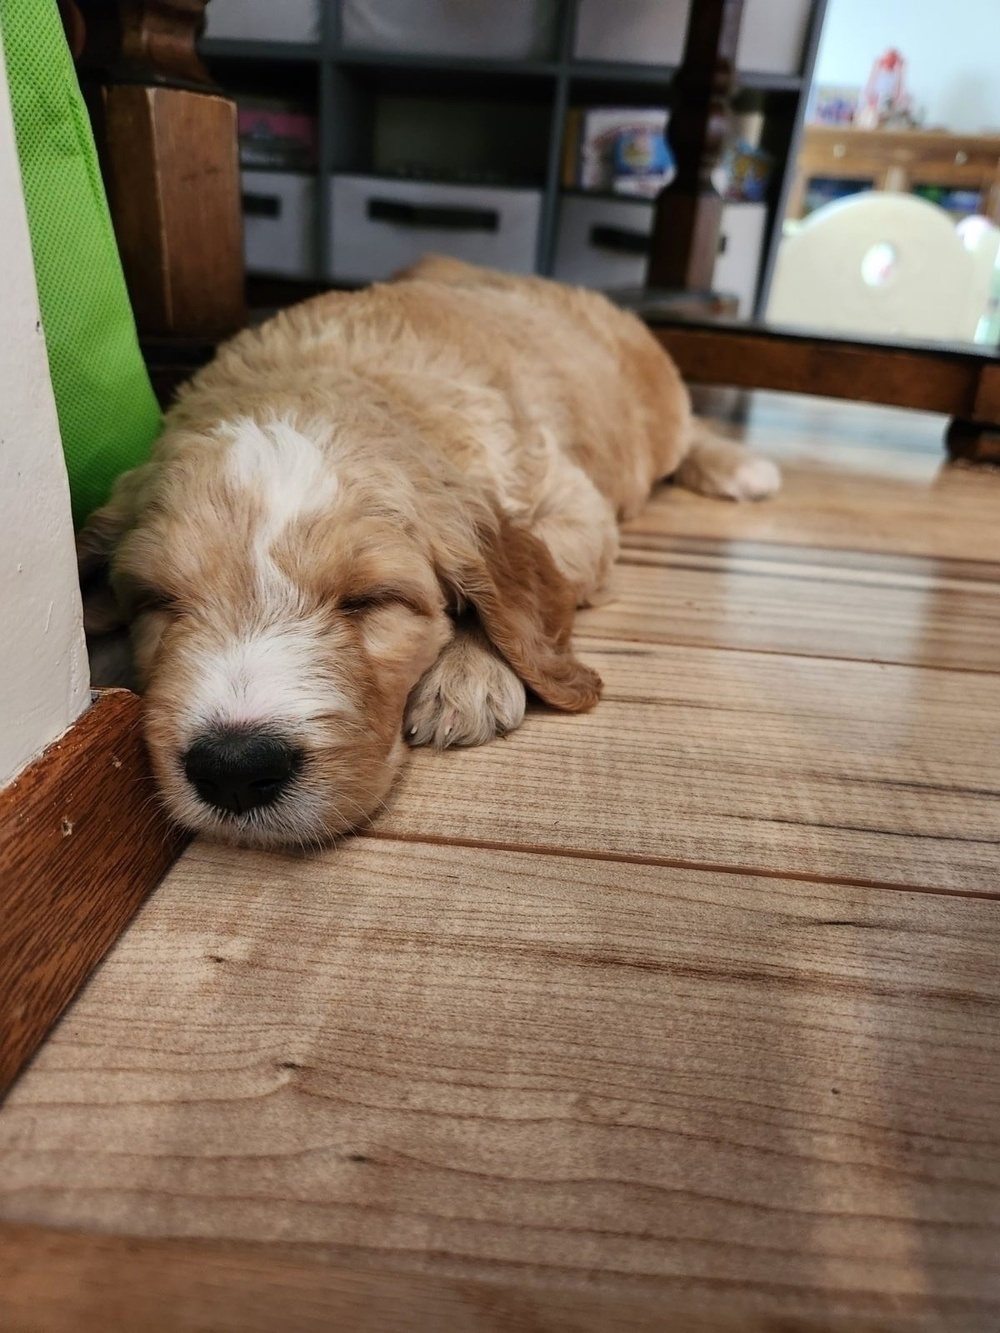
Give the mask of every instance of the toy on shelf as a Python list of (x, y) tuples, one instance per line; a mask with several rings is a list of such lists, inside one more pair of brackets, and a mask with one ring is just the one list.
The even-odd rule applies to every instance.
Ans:
[(906, 88), (906, 63), (901, 53), (894, 48), (890, 48), (875, 61), (855, 117), (855, 125), (863, 129), (912, 127), (916, 122), (911, 96)]

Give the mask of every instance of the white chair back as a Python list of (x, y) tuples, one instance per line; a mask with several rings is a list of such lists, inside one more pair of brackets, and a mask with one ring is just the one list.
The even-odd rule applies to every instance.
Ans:
[(971, 342), (988, 307), (1000, 239), (1000, 230), (992, 226), (983, 229), (973, 250), (966, 247), (948, 213), (930, 202), (908, 194), (873, 192), (852, 196), (817, 209), (794, 234), (781, 240), (767, 312), (769, 322), (830, 332), (923, 340)]

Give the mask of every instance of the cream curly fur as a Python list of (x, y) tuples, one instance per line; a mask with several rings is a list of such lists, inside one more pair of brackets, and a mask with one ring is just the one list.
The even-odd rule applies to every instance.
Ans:
[[(358, 293), (325, 294), (236, 337), (180, 392), (150, 462), (121, 479), (109, 504), (89, 521), (78, 543), (84, 578), (108, 560), (119, 619), (130, 623), (138, 682), (146, 694), (148, 741), (161, 791), (174, 816), (192, 828), (257, 845), (318, 843), (355, 826), (378, 811), (411, 743), (479, 744), (522, 723), (526, 687), (555, 707), (581, 711), (597, 702), (601, 682), (570, 651), (573, 611), (602, 593), (617, 551), (618, 522), (639, 512), (655, 482), (671, 475), (692, 488), (736, 498), (767, 494), (779, 484), (774, 465), (710, 436), (692, 420), (688, 396), (672, 363), (645, 327), (596, 294), (536, 279), (510, 278), (445, 259), (428, 259), (395, 280)], [(182, 756), (207, 728), (260, 726), (289, 739), (305, 759), (281, 800), (244, 817), (207, 807), (185, 777)]]

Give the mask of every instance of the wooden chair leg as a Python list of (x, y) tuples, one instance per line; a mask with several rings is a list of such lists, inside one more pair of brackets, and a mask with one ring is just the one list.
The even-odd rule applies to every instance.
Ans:
[(949, 459), (995, 466), (1000, 466), (1000, 421), (993, 425), (953, 418), (949, 423), (946, 433), (946, 447)]
[(231, 335), (245, 324), (241, 202), (235, 104), (221, 96), (168, 87), (113, 85), (99, 89), (99, 112), (93, 116), (101, 134), (103, 174), (121, 257), (140, 334), (216, 339)]
[(205, 0), (75, 0), (87, 30), (79, 67), (92, 118), (113, 224), (140, 334), (215, 340), (235, 332), (246, 323), (236, 105), (214, 88), (194, 45), (203, 25)]

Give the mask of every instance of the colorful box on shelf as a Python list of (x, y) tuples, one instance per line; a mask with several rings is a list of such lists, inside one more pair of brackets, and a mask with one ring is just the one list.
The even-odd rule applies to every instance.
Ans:
[(563, 185), (597, 191), (604, 191), (652, 198), (672, 179), (675, 169), (673, 157), (665, 137), (668, 113), (662, 108), (575, 108), (568, 112), (564, 150)]
[(774, 165), (773, 156), (743, 140), (737, 140), (726, 149), (719, 164), (719, 179), (717, 183), (724, 198), (731, 201), (756, 203), (766, 200)]
[(315, 170), (318, 158), (318, 123), (314, 116), (278, 103), (241, 101), (238, 105), (238, 131), (241, 164), (244, 168), (301, 171)]

